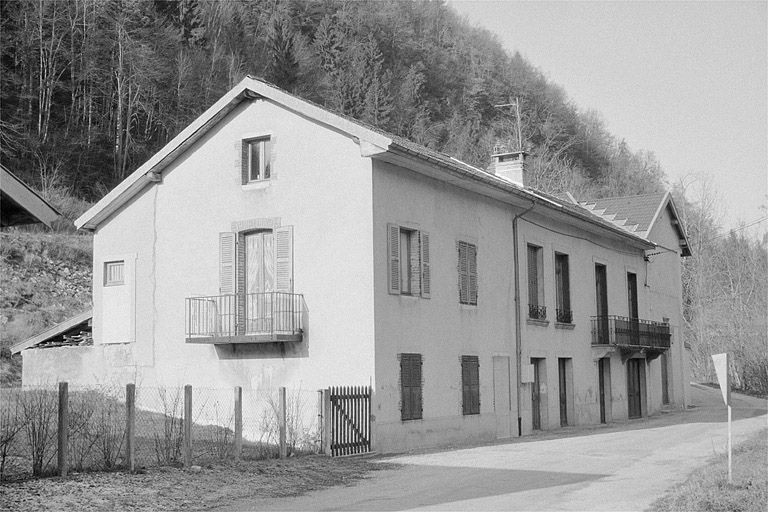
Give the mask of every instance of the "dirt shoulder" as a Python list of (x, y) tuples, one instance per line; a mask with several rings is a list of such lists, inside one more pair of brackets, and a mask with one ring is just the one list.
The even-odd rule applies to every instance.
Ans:
[(371, 472), (393, 467), (387, 464), (375, 463), (366, 458), (334, 459), (322, 456), (304, 456), (285, 460), (252, 461), (187, 470), (178, 468), (153, 468), (134, 475), (121, 472), (75, 474), (66, 479), (50, 478), (0, 484), (0, 510), (29, 511), (53, 510), (108, 511), (205, 510), (216, 507), (226, 507), (228, 503), (249, 498), (280, 498), (300, 495), (310, 491), (336, 485), (349, 485), (368, 476)]

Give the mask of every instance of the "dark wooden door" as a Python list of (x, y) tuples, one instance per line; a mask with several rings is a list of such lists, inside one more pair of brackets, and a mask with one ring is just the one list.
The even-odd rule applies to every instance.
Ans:
[(539, 359), (532, 359), (534, 375), (534, 380), (532, 388), (532, 426), (533, 430), (537, 430), (541, 429), (540, 392), (540, 382)]
[(632, 321), (629, 323), (630, 329), (631, 343), (635, 345), (640, 345), (639, 332), (639, 324), (636, 322), (639, 317), (637, 282), (637, 276), (633, 273), (627, 273), (628, 308), (629, 317)]
[(607, 322), (608, 311), (607, 280), (606, 265), (596, 264), (595, 269), (596, 299), (597, 325), (598, 343), (603, 344), (609, 343), (608, 320)]
[(668, 367), (667, 354), (663, 352), (660, 357), (661, 369), (662, 398), (663, 405), (669, 405), (668, 377)]
[(640, 384), (641, 375), (640, 366), (641, 360), (637, 359), (629, 359), (627, 362), (627, 385), (628, 407), (628, 418), (638, 418), (642, 416), (641, 405), (641, 382)]
[(605, 358), (601, 358), (598, 360), (599, 380), (599, 394), (600, 416), (600, 422), (604, 424), (606, 421), (606, 365), (609, 364), (609, 360)]
[(567, 359), (561, 358), (558, 361), (559, 387), (560, 424), (562, 426), (568, 426), (567, 409), (567, 384), (566, 371)]

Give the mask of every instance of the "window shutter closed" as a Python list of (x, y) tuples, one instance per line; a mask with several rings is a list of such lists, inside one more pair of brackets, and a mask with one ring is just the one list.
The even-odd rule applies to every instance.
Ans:
[(420, 235), (421, 265), (421, 296), (424, 298), (430, 298), (431, 294), (431, 276), (430, 263), (429, 240), (429, 234), (422, 231)]
[(561, 276), (562, 282), (562, 303), (561, 307), (563, 310), (570, 311), (571, 307), (570, 305), (569, 272), (569, 264), (567, 256), (562, 258)]
[(529, 304), (534, 306), (538, 305), (538, 284), (537, 251), (538, 248), (530, 245), (528, 245), (528, 286)]
[(471, 413), (471, 399), (469, 358), (466, 356), (462, 356), (461, 363), (462, 394), (462, 411), (464, 415)]
[(477, 246), (468, 243), (468, 277), (469, 289), (468, 294), (469, 304), (473, 305), (477, 304)]
[(422, 419), (422, 391), (421, 387), (422, 377), (422, 365), (421, 356), (415, 353), (411, 358), (411, 384), (412, 406), (412, 419)]
[(420, 354), (401, 354), (401, 395), (402, 399), (401, 418), (403, 420), (422, 419), (422, 395), (421, 384), (422, 362)]
[(293, 293), (293, 226), (284, 226), (275, 229), (275, 262), (276, 284), (275, 288), (277, 292)]
[(220, 288), (219, 293), (222, 295), (230, 295), (235, 293), (236, 239), (236, 233), (228, 232), (223, 232), (219, 234), (220, 251), (219, 249), (220, 263)]
[(458, 242), (459, 263), (458, 268), (459, 278), (459, 282), (460, 304), (468, 304), (469, 278), (469, 271), (467, 257), (468, 251), (467, 242)]
[(401, 419), (404, 420), (412, 419), (412, 403), (410, 386), (411, 380), (411, 357), (407, 354), (401, 354)]
[(400, 230), (398, 225), (388, 224), (387, 228), (388, 238), (388, 293), (399, 295), (401, 283), (399, 255), (400, 253), (399, 238)]
[(474, 356), (470, 365), (470, 384), (471, 406), (471, 413), (475, 414), (479, 414), (480, 410), (479, 395), (479, 362), (478, 357)]

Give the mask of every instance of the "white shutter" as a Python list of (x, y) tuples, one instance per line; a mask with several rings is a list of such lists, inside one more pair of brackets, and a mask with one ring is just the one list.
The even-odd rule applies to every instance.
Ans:
[(431, 294), (431, 276), (430, 263), (429, 240), (429, 233), (421, 231), (420, 234), (421, 268), (421, 294), (422, 298), (430, 298)]
[(293, 226), (284, 226), (275, 229), (275, 241), (274, 245), (275, 249), (275, 262), (276, 284), (275, 288), (277, 292), (293, 293)]
[(392, 294), (400, 295), (400, 249), (399, 238), (400, 230), (399, 226), (392, 224), (388, 224), (387, 228), (388, 238), (388, 292)]
[(223, 232), (219, 234), (220, 285), (219, 295), (231, 295), (235, 293), (235, 278), (236, 256), (236, 240), (237, 234), (232, 232)]

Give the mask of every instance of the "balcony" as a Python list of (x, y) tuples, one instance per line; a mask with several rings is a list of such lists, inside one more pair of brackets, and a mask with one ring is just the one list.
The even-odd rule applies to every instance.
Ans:
[(307, 310), (303, 295), (279, 292), (262, 293), (186, 298), (186, 343), (221, 344), (283, 342), (302, 342), (305, 327)]
[(616, 316), (608, 316), (604, 317), (592, 317), (592, 347), (618, 347), (628, 357), (636, 353), (645, 352), (649, 359), (653, 359), (670, 348), (671, 340), (670, 324), (653, 321)]

